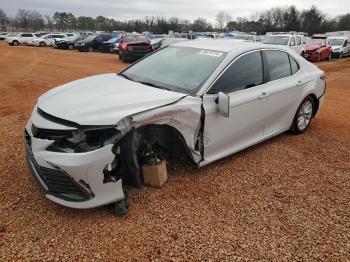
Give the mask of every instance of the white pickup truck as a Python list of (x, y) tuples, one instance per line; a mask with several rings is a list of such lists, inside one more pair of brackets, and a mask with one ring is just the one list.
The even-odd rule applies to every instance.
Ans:
[(265, 38), (263, 42), (266, 44), (282, 45), (290, 47), (292, 49), (302, 56), (304, 56), (305, 52), (305, 38), (303, 35), (283, 34), (278, 34), (274, 35), (270, 35)]

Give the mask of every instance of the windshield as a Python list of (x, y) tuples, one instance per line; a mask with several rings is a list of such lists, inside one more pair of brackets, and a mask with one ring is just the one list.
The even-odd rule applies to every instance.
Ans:
[(126, 35), (125, 37), (125, 41), (128, 42), (142, 42), (147, 40), (145, 36), (141, 35)]
[(96, 35), (91, 35), (87, 36), (84, 40), (89, 41), (95, 40), (94, 39), (98, 36)]
[(204, 49), (185, 47), (170, 46), (152, 54), (124, 71), (121, 75), (130, 79), (131, 80), (144, 83), (155, 87), (162, 88), (177, 92), (194, 95), (198, 89), (208, 78), (214, 71), (222, 61), (226, 55), (224, 52), (212, 51)]
[(289, 36), (268, 36), (268, 37), (264, 39), (264, 44), (269, 44), (282, 45), (286, 45), (288, 44)]
[(321, 46), (323, 42), (321, 41), (323, 40), (309, 40), (305, 43), (308, 45), (316, 45)]
[(328, 39), (328, 40), (331, 44), (333, 46), (342, 46), (344, 42), (344, 40), (342, 39)]
[(238, 39), (249, 40), (249, 36), (241, 35), (237, 35), (233, 38), (236, 39)]

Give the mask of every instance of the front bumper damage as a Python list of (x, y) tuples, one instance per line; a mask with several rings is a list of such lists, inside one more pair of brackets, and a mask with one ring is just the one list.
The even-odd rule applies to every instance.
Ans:
[(43, 190), (47, 198), (59, 204), (69, 207), (83, 209), (96, 207), (119, 201), (125, 199), (122, 184), (122, 179), (115, 181), (104, 181), (104, 168), (114, 160), (115, 156), (112, 152), (113, 145), (111, 144), (96, 150), (83, 153), (64, 153), (47, 151), (46, 148), (54, 142), (52, 140), (40, 139), (34, 137), (31, 130), (32, 122), (30, 118), (25, 129), (25, 136), (26, 158), (33, 175)]

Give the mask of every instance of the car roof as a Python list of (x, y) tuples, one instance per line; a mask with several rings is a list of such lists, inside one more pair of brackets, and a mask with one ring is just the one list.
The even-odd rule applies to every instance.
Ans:
[(222, 52), (228, 52), (226, 53), (235, 52), (240, 53), (247, 52), (252, 50), (261, 49), (278, 49), (289, 50), (281, 46), (271, 45), (260, 43), (253, 42), (233, 41), (226, 39), (215, 40), (213, 39), (204, 40), (198, 41), (193, 40), (176, 43), (171, 46), (191, 47), (201, 49), (205, 49)]

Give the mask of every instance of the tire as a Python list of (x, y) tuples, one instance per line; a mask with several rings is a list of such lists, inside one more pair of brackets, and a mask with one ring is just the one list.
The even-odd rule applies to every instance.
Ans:
[(300, 134), (306, 131), (310, 124), (312, 119), (315, 105), (315, 103), (312, 97), (311, 96), (307, 96), (301, 103), (299, 106), (297, 111), (294, 117), (290, 130), (293, 134)]
[(330, 51), (328, 58), (327, 56), (327, 60), (330, 61), (332, 59), (332, 55)]
[(89, 52), (93, 52), (93, 46), (92, 48), (91, 46), (87, 48), (88, 53)]
[(19, 44), (19, 42), (15, 40), (15, 41), (12, 42), (13, 47), (14, 46), (18, 46)]
[(340, 53), (339, 58), (340, 59), (344, 58), (343, 57), (343, 53)]
[(68, 47), (69, 50), (73, 50), (74, 49), (74, 45), (73, 44), (69, 44)]
[(41, 47), (45, 47), (46, 45), (46, 43), (42, 41), (39, 43), (40, 48)]

